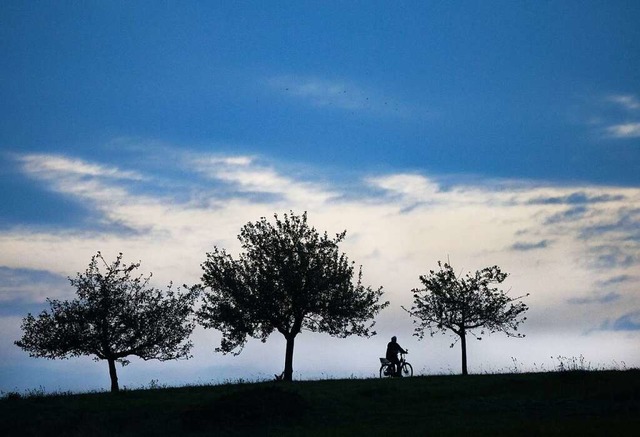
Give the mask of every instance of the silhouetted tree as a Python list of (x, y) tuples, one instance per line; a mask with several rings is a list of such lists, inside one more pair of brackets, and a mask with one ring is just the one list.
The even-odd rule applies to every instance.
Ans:
[(286, 340), (284, 380), (291, 381), (293, 372), (293, 354), (295, 337), (304, 329), (315, 332), (325, 332), (333, 336), (344, 337), (354, 334), (368, 337), (374, 334), (372, 318), (389, 303), (379, 303), (383, 288), (375, 290), (361, 285), (361, 267), (354, 285), (354, 264), (338, 251), (338, 244), (345, 238), (346, 230), (330, 240), (326, 232), (322, 235), (307, 224), (307, 213), (299, 217), (292, 212), (281, 219), (275, 214), (275, 224), (271, 224), (264, 217), (258, 222), (245, 224), (238, 236), (244, 251), (236, 260), (223, 249), (214, 248), (202, 265), (203, 271), (202, 282), (209, 290), (203, 294), (204, 303), (197, 316), (203, 327), (222, 330), (223, 336), (218, 352), (239, 354), (249, 335), (264, 342), (273, 331), (281, 333)]
[(436, 272), (431, 270), (429, 275), (420, 276), (420, 280), (426, 288), (412, 290), (414, 302), (409, 314), (414, 318), (415, 333), (421, 340), (424, 336), (425, 329), (429, 331), (431, 336), (438, 332), (446, 333), (448, 329), (460, 338), (462, 353), (462, 373), (467, 376), (466, 335), (470, 334), (480, 341), (482, 339), (473, 332), (480, 328), (480, 335), (500, 331), (511, 337), (525, 337), (517, 332), (519, 326), (527, 317), (519, 318), (529, 307), (519, 300), (524, 297), (511, 298), (504, 292), (493, 286), (502, 283), (508, 275), (497, 266), (488, 267), (478, 271), (473, 275), (468, 274), (464, 277), (456, 277), (454, 270), (449, 264), (438, 262), (440, 270)]
[[(23, 337), (16, 344), (34, 357), (43, 357), (51, 359), (72, 357), (85, 355), (94, 356), (95, 360), (107, 360), (111, 382), (111, 392), (119, 389), (115, 363), (128, 364), (127, 356), (137, 356), (145, 360), (157, 359), (162, 361), (188, 357), (192, 343), (186, 340), (196, 326), (190, 318), (193, 312), (193, 304), (197, 293), (195, 288), (183, 294), (173, 293), (171, 283), (166, 292), (150, 287), (148, 283), (151, 277), (132, 276), (133, 271), (139, 267), (140, 263), (133, 263), (127, 266), (122, 261), (122, 252), (111, 265), (105, 261), (101, 253), (93, 256), (85, 274), (78, 273), (76, 278), (69, 278), (71, 285), (77, 289), (77, 298), (69, 301), (47, 300), (51, 310), (41, 312), (37, 318), (30, 314), (22, 320)], [(101, 265), (105, 271), (100, 271)]]

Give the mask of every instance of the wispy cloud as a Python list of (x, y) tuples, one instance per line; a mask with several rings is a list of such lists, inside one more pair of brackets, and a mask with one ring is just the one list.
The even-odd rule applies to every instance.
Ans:
[(537, 242), (517, 242), (512, 245), (510, 249), (517, 251), (528, 251), (547, 248), (551, 242), (548, 240), (542, 240)]
[(366, 107), (368, 99), (363, 91), (352, 85), (342, 81), (332, 81), (314, 78), (303, 78), (291, 76), (282, 76), (273, 78), (268, 81), (272, 87), (284, 92), (295, 98), (303, 99), (316, 106), (332, 106), (343, 109), (352, 110), (362, 109)]
[(319, 183), (307, 182), (280, 174), (275, 168), (259, 163), (257, 158), (245, 156), (235, 156), (227, 157), (199, 155), (190, 158), (189, 163), (196, 171), (209, 179), (220, 181), (229, 185), (238, 193), (253, 193), (267, 195), (274, 195), (278, 199), (295, 202), (302, 201), (313, 202), (317, 204), (326, 202), (338, 194)]
[(327, 109), (337, 109), (354, 113), (404, 117), (419, 115), (423, 112), (416, 109), (392, 96), (362, 86), (347, 80), (333, 80), (314, 77), (287, 75), (269, 78), (267, 82), (268, 86), (282, 95), (308, 104), (315, 107)]
[(606, 127), (606, 131), (611, 137), (616, 138), (636, 138), (640, 137), (640, 122), (630, 122), (628, 123), (618, 124)]
[(213, 168), (230, 167), (238, 168), (239, 167), (247, 167), (256, 161), (256, 158), (252, 156), (232, 156), (210, 155), (194, 154), (187, 159), (188, 163), (193, 164), (198, 171), (205, 172)]
[(546, 220), (546, 224), (552, 224), (579, 220), (585, 216), (589, 210), (586, 206), (577, 206), (565, 209), (550, 216)]
[(393, 175), (377, 176), (366, 179), (367, 183), (374, 188), (380, 189), (393, 196), (397, 196), (406, 202), (418, 202), (420, 203), (437, 201), (438, 195), (441, 190), (439, 185), (434, 181), (417, 174), (395, 174)]
[(0, 304), (4, 305), (7, 302), (43, 302), (47, 297), (54, 298), (66, 295), (65, 291), (69, 288), (69, 283), (66, 278), (58, 274), (53, 273), (49, 271), (25, 268), (11, 268), (4, 266), (0, 266)]
[(615, 215), (607, 217), (603, 217), (597, 222), (586, 224), (581, 231), (581, 237), (586, 239), (591, 238), (596, 235), (603, 235), (607, 234), (609, 238), (615, 238), (621, 241), (628, 240), (640, 240), (640, 208), (637, 208), (624, 206), (618, 209)]
[(601, 124), (604, 124), (603, 130), (606, 137), (616, 139), (631, 139), (640, 137), (640, 101), (637, 96), (630, 94), (613, 94), (606, 97), (604, 101), (613, 106), (613, 111), (608, 111), (602, 108), (601, 114), (598, 118), (602, 120)]
[(623, 331), (640, 331), (640, 311), (635, 311), (623, 315), (616, 319), (612, 321), (607, 321), (603, 324), (601, 328), (602, 330)]
[(635, 95), (629, 94), (624, 95), (611, 95), (606, 98), (609, 101), (618, 105), (624, 109), (631, 111), (640, 110), (640, 101)]
[(585, 111), (583, 117), (585, 123), (600, 140), (626, 140), (640, 138), (640, 99), (634, 94), (611, 94), (585, 100), (580, 107), (580, 111)]
[(531, 204), (539, 204), (543, 205), (548, 204), (567, 204), (571, 205), (596, 203), (617, 201), (624, 200), (624, 197), (619, 195), (599, 194), (592, 195), (584, 192), (575, 192), (568, 195), (562, 196), (540, 197), (533, 199), (528, 202)]
[(576, 297), (568, 299), (567, 303), (573, 304), (577, 304), (581, 305), (586, 304), (605, 304), (613, 302), (618, 300), (623, 296), (619, 293), (615, 292), (608, 292), (610, 293), (594, 295), (586, 297)]
[(633, 276), (627, 275), (618, 275), (604, 280), (598, 281), (598, 285), (605, 287), (612, 285), (617, 285), (632, 281), (635, 279)]
[(598, 245), (591, 246), (589, 256), (591, 266), (601, 269), (627, 268), (638, 264), (640, 260), (640, 256), (637, 251), (638, 247), (636, 244), (623, 246), (616, 244), (596, 244)]
[(38, 174), (45, 178), (53, 174), (57, 175), (64, 174), (70, 176), (77, 176), (98, 177), (139, 181), (145, 179), (142, 175), (134, 171), (123, 170), (113, 167), (88, 163), (82, 160), (55, 155), (47, 154), (27, 154), (29, 155), (17, 156), (17, 160), (23, 163), (25, 170), (32, 174)]
[(119, 207), (129, 202), (131, 198), (130, 194), (136, 186), (148, 179), (139, 173), (110, 166), (93, 163), (74, 158), (61, 155), (39, 154), (26, 154), (15, 158), (20, 163), (25, 174), (30, 177), (45, 183), (46, 188), (82, 202), (83, 206), (90, 210), (98, 211), (105, 221), (115, 224), (122, 224), (123, 222), (117, 218)]

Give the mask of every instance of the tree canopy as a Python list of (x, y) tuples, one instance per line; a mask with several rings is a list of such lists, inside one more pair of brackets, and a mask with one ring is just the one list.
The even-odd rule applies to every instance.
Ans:
[(275, 223), (271, 223), (264, 217), (254, 223), (248, 223), (242, 228), (238, 238), (244, 251), (236, 260), (223, 249), (215, 247), (202, 265), (203, 270), (202, 283), (206, 290), (203, 294), (203, 304), (198, 313), (198, 319), (203, 326), (220, 330), (223, 335), (220, 346), (216, 350), (225, 353), (240, 353), (249, 336), (264, 341), (276, 330), (286, 338), (284, 380), (292, 380), (294, 338), (303, 330), (328, 333), (333, 336), (344, 337), (351, 335), (368, 336), (375, 335), (373, 317), (389, 303), (380, 303), (383, 288), (373, 289), (362, 285), (362, 269), (356, 270), (345, 254), (339, 252), (338, 244), (345, 239), (346, 231), (331, 238), (308, 225), (306, 212), (300, 216), (292, 212), (281, 218), (274, 214)]
[(408, 312), (414, 318), (415, 334), (422, 339), (427, 331), (433, 336), (437, 332), (445, 333), (451, 331), (460, 338), (462, 353), (462, 373), (467, 375), (466, 335), (470, 334), (479, 340), (484, 333), (502, 332), (511, 337), (525, 337), (518, 332), (518, 326), (527, 319), (521, 315), (529, 309), (521, 300), (524, 296), (512, 298), (494, 285), (502, 283), (508, 275), (495, 265), (458, 278), (450, 264), (438, 262), (440, 269), (418, 277), (425, 287), (412, 290), (414, 298), (413, 305)]
[(170, 284), (166, 292), (149, 286), (150, 276), (132, 276), (141, 263), (124, 265), (121, 252), (111, 264), (106, 262), (101, 253), (97, 252), (92, 258), (86, 271), (69, 280), (72, 286), (76, 288), (77, 298), (65, 301), (46, 299), (51, 309), (43, 311), (36, 317), (29, 313), (22, 321), (23, 337), (14, 343), (34, 357), (43, 357), (51, 359), (90, 355), (95, 359), (108, 361), (112, 392), (119, 389), (115, 363), (128, 364), (127, 356), (137, 356), (145, 360), (157, 359), (162, 361), (189, 357), (189, 351), (192, 345), (188, 338), (195, 326), (191, 318), (196, 292), (195, 288), (183, 294), (175, 293)]

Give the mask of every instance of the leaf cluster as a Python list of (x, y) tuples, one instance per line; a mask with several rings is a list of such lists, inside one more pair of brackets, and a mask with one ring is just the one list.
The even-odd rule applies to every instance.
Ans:
[(258, 222), (246, 224), (238, 235), (243, 251), (236, 260), (223, 249), (215, 247), (203, 264), (202, 284), (207, 290), (203, 295), (203, 304), (198, 313), (199, 322), (207, 328), (214, 328), (224, 333), (221, 345), (217, 350), (226, 353), (243, 348), (248, 336), (265, 341), (272, 332), (277, 331), (289, 339), (294, 337), (303, 329), (343, 337), (351, 335), (369, 336), (374, 335), (372, 318), (389, 303), (379, 303), (383, 288), (373, 289), (363, 286), (361, 268), (356, 272), (354, 263), (349, 261), (345, 254), (339, 252), (338, 244), (345, 239), (346, 231), (330, 238), (327, 233), (321, 234), (307, 223), (307, 213), (297, 217), (292, 211), (281, 218), (276, 214), (274, 224), (263, 217)]
[(412, 290), (414, 301), (409, 313), (414, 319), (415, 335), (423, 339), (426, 329), (432, 337), (437, 332), (444, 333), (449, 330), (461, 337), (468, 333), (480, 340), (482, 338), (473, 331), (481, 328), (480, 335), (500, 331), (509, 336), (524, 337), (524, 335), (517, 333), (518, 327), (527, 317), (520, 317), (529, 308), (521, 300), (524, 296), (513, 298), (496, 286), (504, 281), (508, 275), (497, 266), (488, 267), (462, 277), (457, 277), (452, 267), (448, 264), (439, 262), (439, 271), (431, 270), (429, 274), (420, 276), (420, 280), (425, 287)]
[(168, 360), (179, 358), (188, 358), (191, 342), (185, 341), (196, 326), (192, 320), (193, 304), (198, 292), (195, 288), (183, 294), (173, 292), (171, 284), (165, 292), (149, 286), (150, 275), (146, 277), (133, 275), (141, 263), (123, 264), (121, 252), (113, 263), (108, 264), (99, 251), (92, 259), (86, 271), (68, 280), (77, 291), (77, 296), (74, 300), (62, 301), (48, 299), (49, 311), (42, 311), (36, 318), (31, 314), (24, 318), (22, 324), (23, 337), (16, 344), (34, 357), (63, 358), (85, 355), (92, 355), (97, 359), (117, 360), (124, 365), (128, 363), (125, 357), (133, 355), (146, 360), (151, 359)]

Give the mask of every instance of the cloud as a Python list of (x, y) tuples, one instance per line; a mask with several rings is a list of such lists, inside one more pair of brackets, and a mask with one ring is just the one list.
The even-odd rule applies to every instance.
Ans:
[(18, 161), (22, 162), (26, 171), (31, 174), (38, 174), (45, 178), (49, 178), (53, 175), (65, 174), (69, 176), (90, 177), (100, 177), (116, 179), (133, 180), (144, 180), (143, 176), (136, 172), (132, 171), (123, 170), (113, 167), (91, 164), (78, 159), (72, 159), (60, 156), (49, 154), (30, 154), (16, 157)]
[(421, 113), (420, 111), (410, 107), (392, 96), (383, 94), (363, 87), (347, 80), (331, 80), (310, 76), (284, 75), (270, 78), (266, 81), (269, 87), (284, 96), (304, 102), (314, 107), (327, 109), (332, 108), (354, 113), (406, 117)]
[[(615, 123), (610, 125), (605, 128), (605, 131), (609, 137), (620, 139), (633, 138), (640, 138), (640, 121), (636, 120), (629, 120), (623, 123)], [(640, 107), (640, 102), (635, 95), (628, 94), (626, 95), (612, 95), (608, 97), (608, 101), (613, 103), (625, 112), (627, 117), (631, 116), (635, 118)]]
[(527, 251), (546, 248), (549, 246), (550, 240), (542, 240), (534, 243), (522, 242), (518, 242), (514, 243), (511, 247), (512, 250), (521, 251)]
[[(442, 254), (454, 250), (465, 252), (502, 250), (506, 247), (518, 251), (545, 251), (551, 249), (551, 241), (558, 248), (565, 247), (568, 238), (584, 238), (590, 240), (579, 251), (594, 252), (605, 259), (622, 261), (621, 265), (634, 265), (636, 258), (630, 255), (637, 246), (638, 215), (633, 205), (640, 205), (638, 190), (632, 189), (598, 187), (576, 190), (571, 187), (534, 186), (495, 182), (490, 185), (455, 184), (449, 181), (446, 191), (438, 180), (424, 175), (406, 173), (366, 176), (359, 187), (352, 186), (347, 196), (339, 184), (309, 180), (308, 172), (266, 164), (260, 157), (174, 151), (173, 167), (165, 171), (174, 174), (175, 186), (168, 180), (160, 182), (156, 174), (148, 177), (143, 157), (135, 163), (138, 169), (134, 174), (116, 167), (87, 162), (71, 157), (47, 155), (25, 155), (20, 161), (33, 164), (24, 167), (25, 174), (37, 179), (63, 195), (88, 201), (106, 223), (118, 223), (135, 231), (133, 236), (114, 230), (108, 235), (110, 240), (151, 246), (160, 242), (205, 240), (232, 241), (242, 223), (260, 216), (293, 209), (308, 210), (336, 228), (347, 228), (356, 236), (373, 232), (381, 243), (385, 228), (393, 230), (398, 240), (423, 238), (443, 242), (434, 245)], [(52, 238), (70, 241), (89, 241), (100, 239), (100, 235), (83, 235), (83, 231), (68, 230), (69, 236), (58, 233), (25, 233), (14, 230), (0, 235), (19, 247), (22, 238), (45, 242)], [(154, 191), (142, 192), (137, 189), (139, 180), (160, 184)], [(362, 244), (374, 253), (385, 253), (382, 244)], [(610, 242), (632, 238), (615, 253)], [(190, 176), (190, 190), (184, 190), (184, 179)], [(401, 229), (388, 226), (390, 221), (397, 222)], [(417, 225), (416, 234), (411, 235), (413, 225)], [(567, 205), (578, 205), (568, 210), (563, 207)], [(528, 241), (521, 240), (523, 235), (529, 235)]]
[(4, 266), (0, 266), (0, 305), (6, 305), (10, 302), (17, 304), (22, 303), (43, 302), (47, 297), (54, 298), (66, 296), (69, 289), (69, 283), (66, 277), (46, 270), (33, 269), (27, 268), (12, 268)]
[(591, 102), (590, 114), (588, 123), (595, 131), (601, 139), (618, 140), (640, 138), (640, 101), (636, 95), (632, 94), (611, 94), (602, 98), (598, 98)]
[(357, 110), (365, 108), (367, 99), (362, 91), (354, 86), (341, 81), (332, 81), (314, 78), (304, 78), (289, 76), (282, 76), (268, 80), (271, 86), (287, 93), (294, 97), (307, 101), (315, 106), (332, 106), (343, 109), (352, 110)]
[(371, 177), (365, 180), (372, 187), (381, 190), (392, 196), (402, 200), (403, 202), (414, 203), (436, 202), (439, 196), (440, 188), (436, 182), (417, 174), (397, 174), (391, 175)]
[(605, 287), (612, 285), (616, 285), (621, 284), (635, 280), (636, 279), (632, 276), (628, 275), (618, 275), (620, 276), (615, 276), (598, 282), (598, 285)]
[(616, 104), (625, 109), (629, 111), (634, 111), (640, 109), (640, 100), (634, 95), (629, 94), (627, 95), (612, 95), (607, 97), (608, 101)]
[(586, 206), (577, 206), (575, 207), (569, 208), (556, 213), (547, 218), (546, 221), (547, 224), (554, 224), (579, 220), (585, 216), (589, 210)]
[(630, 122), (628, 123), (618, 124), (606, 127), (606, 131), (608, 135), (614, 138), (640, 138), (640, 122)]
[(612, 321), (607, 321), (603, 324), (601, 328), (602, 330), (623, 331), (640, 331), (640, 311), (635, 311), (623, 315), (616, 319)]
[[(303, 204), (305, 209), (314, 209), (330, 200), (335, 193), (325, 190), (321, 185), (283, 175), (252, 157), (183, 153), (174, 150), (173, 168), (163, 169), (163, 173), (173, 173), (176, 180), (173, 186), (165, 180), (137, 173), (137, 180), (156, 185), (150, 190), (140, 190), (138, 182), (119, 178), (112, 175), (131, 175), (125, 171), (64, 156), (27, 155), (20, 157), (20, 162), (30, 162), (22, 168), (25, 174), (61, 195), (80, 200), (104, 226), (98, 231), (86, 229), (69, 229), (61, 231), (28, 229), (10, 229), (0, 233), (0, 247), (4, 249), (0, 257), (0, 263), (15, 268), (43, 269), (70, 274), (69, 268), (79, 268), (98, 250), (112, 254), (122, 251), (131, 256), (160, 261), (162, 266), (173, 256), (182, 256), (182, 265), (193, 264), (179, 275), (172, 275), (168, 269), (156, 275), (164, 283), (182, 276), (193, 282), (199, 277), (199, 265), (207, 247), (216, 240), (230, 247), (237, 247), (235, 236), (243, 223)], [(33, 258), (29, 253), (57, 253), (55, 260)], [(171, 248), (171, 255), (157, 251), (158, 244)], [(140, 168), (145, 168), (145, 158), (136, 161)], [(185, 192), (185, 177), (190, 177), (190, 185)], [(223, 184), (211, 184), (211, 180), (220, 180)], [(92, 168), (91, 172), (78, 170)], [(196, 164), (196, 179), (193, 171)]]
[[(225, 157), (200, 155), (189, 159), (189, 164), (199, 173), (209, 179), (224, 182), (237, 194), (254, 193), (264, 195), (272, 195), (276, 197), (263, 197), (262, 200), (267, 202), (273, 199), (292, 202), (305, 201), (321, 204), (338, 195), (319, 183), (307, 182), (281, 175), (276, 169), (259, 163), (255, 157), (236, 156), (232, 157)], [(258, 196), (256, 200), (260, 201), (262, 197)]]
[(596, 222), (588, 224), (581, 229), (581, 234), (582, 238), (591, 238), (595, 235), (601, 235), (608, 234), (611, 238), (615, 238), (622, 241), (627, 240), (640, 240), (640, 208), (634, 208), (622, 207), (615, 212), (617, 213), (608, 217), (603, 217)]
[(567, 300), (568, 303), (573, 304), (590, 304), (594, 303), (603, 304), (610, 303), (619, 300), (622, 296), (621, 294), (614, 292), (610, 292), (603, 295), (598, 295), (586, 297), (575, 298), (571, 298)]
[(599, 244), (590, 248), (590, 253), (587, 255), (591, 266), (601, 269), (610, 269), (618, 267), (630, 267), (634, 265), (637, 265), (640, 260), (637, 250), (637, 245), (628, 246), (626, 247), (613, 244)]
[(549, 205), (559, 205), (563, 204), (574, 205), (582, 205), (586, 204), (619, 201), (624, 200), (624, 196), (618, 195), (602, 194), (594, 195), (590, 195), (584, 192), (576, 192), (563, 196), (541, 197), (533, 199), (529, 201), (530, 204)]
[(36, 154), (28, 154), (17, 157), (18, 162), (22, 163), (23, 170), (27, 176), (47, 182), (48, 189), (62, 193), (85, 200), (93, 200), (98, 206), (102, 203), (111, 204), (117, 199), (125, 199), (127, 195), (127, 190), (121, 182), (126, 181), (129, 187), (131, 181), (141, 181), (145, 179), (139, 173), (86, 162), (79, 159), (66, 157), (58, 155)]

